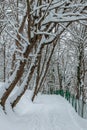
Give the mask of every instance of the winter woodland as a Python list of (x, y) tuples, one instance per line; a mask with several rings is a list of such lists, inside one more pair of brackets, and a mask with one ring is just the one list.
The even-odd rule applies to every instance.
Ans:
[[(46, 94), (44, 95), (53, 94), (59, 90), (63, 90), (64, 92), (68, 91), (72, 95), (74, 96), (77, 101), (82, 100), (82, 116), (83, 114), (84, 104), (87, 104), (87, 0), (0, 0), (0, 83), (1, 81), (0, 90), (0, 105), (3, 111), (6, 113), (9, 106), (10, 107), (10, 111), (15, 109), (17, 105), (23, 98), (27, 91), (31, 91), (30, 98), (31, 102), (34, 102), (35, 98), (40, 94)], [(61, 130), (58, 127), (57, 130)], [(45, 130), (44, 128), (39, 130)]]

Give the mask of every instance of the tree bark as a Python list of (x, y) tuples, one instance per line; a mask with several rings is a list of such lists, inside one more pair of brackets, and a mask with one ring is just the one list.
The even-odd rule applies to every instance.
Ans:
[[(1, 103), (0, 103), (3, 107), (4, 109), (5, 107), (5, 103), (8, 97), (14, 88), (15, 86), (18, 82), (22, 76), (24, 71), (24, 68), (26, 64), (26, 60), (22, 61), (20, 61), (18, 69), (16, 73), (16, 76), (11, 83), (9, 87), (3, 95), (1, 99)], [(29, 44), (24, 54), (24, 58), (27, 59), (29, 54), (31, 51), (35, 43), (32, 43), (30, 46)], [(14, 74), (14, 73), (13, 72), (13, 74)]]
[(12, 104), (12, 108), (16, 107), (15, 106), (19, 101), (23, 95), (26, 91), (28, 87), (28, 85), (33, 75), (33, 74), (38, 62), (39, 54), (41, 54), (42, 50), (44, 46), (42, 45), (41, 44), (40, 48), (39, 52), (38, 52), (32, 67), (31, 68), (29, 75), (27, 76), (26, 85), (25, 85), (23, 90), (19, 95), (13, 102)]
[(53, 54), (55, 47), (57, 43), (54, 43), (53, 46), (52, 50), (46, 64), (46, 66), (44, 74), (42, 72), (43, 76), (39, 76), (41, 77), (41, 81), (40, 79), (35, 89), (32, 97), (32, 101), (34, 101), (35, 97), (38, 93), (41, 88), (42, 88), (42, 84), (46, 75), (50, 64), (51, 58)]

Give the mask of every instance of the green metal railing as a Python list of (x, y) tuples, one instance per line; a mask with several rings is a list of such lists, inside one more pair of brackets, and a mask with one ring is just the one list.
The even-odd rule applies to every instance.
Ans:
[(81, 99), (77, 100), (79, 99), (76, 99), (75, 95), (73, 95), (68, 91), (70, 90), (63, 91), (65, 90), (58, 90), (54, 91), (51, 91), (47, 94), (53, 94), (60, 95), (66, 99), (68, 101), (70, 102), (68, 103), (71, 103), (75, 110), (81, 117), (86, 118), (87, 118), (87, 103), (84, 103)]

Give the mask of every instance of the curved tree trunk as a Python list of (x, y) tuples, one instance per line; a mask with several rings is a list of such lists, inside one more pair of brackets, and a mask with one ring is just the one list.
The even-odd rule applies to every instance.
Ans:
[[(33, 75), (35, 69), (37, 65), (39, 56), (37, 55), (41, 54), (42, 50), (44, 46), (43, 47), (42, 43), (40, 43), (39, 47), (39, 51), (37, 48), (37, 53), (35, 58), (33, 62), (33, 66), (31, 62), (31, 65), (29, 69), (29, 73), (27, 75), (27, 79), (25, 76), (26, 80), (26, 85), (25, 83), (24, 88), (21, 92), (21, 94), (20, 92), (17, 98), (16, 96), (16, 99), (10, 104), (12, 104), (12, 108), (15, 107), (15, 106), (19, 101), (27, 89), (28, 87), (28, 85)], [(24, 82), (25, 82), (25, 81), (24, 80)]]
[[(22, 61), (20, 61), (19, 66), (17, 69), (16, 71), (15, 69), (16, 73), (16, 74), (13, 80), (9, 86), (9, 87), (3, 95), (1, 99), (1, 102), (0, 103), (3, 107), (4, 109), (5, 105), (5, 102), (10, 94), (14, 88), (15, 86), (18, 82), (22, 76), (24, 71), (24, 68), (26, 64), (26, 60)], [(28, 45), (28, 46), (25, 53), (24, 54), (24, 58), (26, 58), (27, 59), (29, 54), (31, 51), (34, 45), (34, 43), (30, 44), (32, 45)], [(13, 74), (14, 76), (14, 73)]]

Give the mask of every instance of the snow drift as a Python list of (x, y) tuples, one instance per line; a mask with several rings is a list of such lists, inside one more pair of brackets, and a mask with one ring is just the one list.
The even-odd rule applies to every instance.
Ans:
[(15, 107), (14, 111), (12, 111), (9, 109), (8, 108), (7, 115), (5, 115), (0, 106), (0, 130), (87, 130), (87, 120), (83, 119), (77, 115), (77, 114), (70, 104), (63, 98), (61, 96), (55, 95), (41, 95), (39, 94), (36, 98), (33, 104), (32, 101), (31, 103), (30, 97), (32, 93), (28, 91), (27, 91), (23, 97), (22, 98), (18, 105)]

